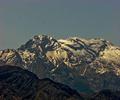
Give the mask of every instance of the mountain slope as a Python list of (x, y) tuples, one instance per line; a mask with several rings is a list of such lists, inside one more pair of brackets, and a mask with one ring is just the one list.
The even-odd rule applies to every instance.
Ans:
[(101, 91), (96, 93), (95, 93), (88, 99), (90, 100), (120, 100), (120, 92), (118, 91), (104, 90)]
[(75, 37), (67, 39), (63, 39), (57, 40), (51, 37), (44, 35), (37, 35), (39, 36), (35, 36), (16, 50), (9, 50), (11, 49), (6, 50), (2, 50), (0, 53), (0, 64), (3, 65), (9, 64), (12, 65), (17, 65), (21, 67), (29, 70), (35, 73), (38, 77), (43, 78), (49, 78), (54, 80), (55, 81), (60, 82), (66, 84), (79, 91), (87, 92), (96, 91), (103, 89), (105, 89), (120, 90), (120, 60), (120, 47), (115, 46), (111, 43), (110, 42), (103, 39), (86, 39)]
[(0, 100), (83, 100), (83, 98), (74, 90), (65, 85), (58, 83), (55, 82), (49, 79), (38, 79), (38, 77), (34, 74), (33, 73), (26, 70), (24, 70), (16, 66), (10, 66), (6, 65), (8, 66), (0, 66)]

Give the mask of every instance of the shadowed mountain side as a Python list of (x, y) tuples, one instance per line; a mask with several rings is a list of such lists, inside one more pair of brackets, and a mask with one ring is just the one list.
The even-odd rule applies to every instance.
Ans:
[(11, 66), (7, 65), (5, 66), (0, 66), (0, 100), (83, 100), (83, 98), (74, 90), (73, 90), (67, 86), (59, 83), (53, 82), (52, 80), (48, 79), (38, 79), (36, 75), (31, 72), (30, 72), (26, 70), (22, 70), (24, 69), (15, 66)]
[(114, 90), (114, 92), (110, 90), (103, 90), (101, 91), (96, 93), (92, 95), (90, 100), (120, 100), (120, 92), (118, 91), (115, 92)]

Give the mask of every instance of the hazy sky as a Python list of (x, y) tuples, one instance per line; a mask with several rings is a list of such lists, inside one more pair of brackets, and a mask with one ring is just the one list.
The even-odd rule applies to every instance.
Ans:
[(119, 45), (120, 43), (120, 0), (0, 0), (0, 49), (11, 48), (15, 48), (19, 46), (24, 43), (33, 36), (39, 33), (42, 34), (48, 34), (57, 38), (64, 38), (68, 37), (77, 36), (87, 38), (100, 37), (108, 40), (113, 42), (115, 44)]

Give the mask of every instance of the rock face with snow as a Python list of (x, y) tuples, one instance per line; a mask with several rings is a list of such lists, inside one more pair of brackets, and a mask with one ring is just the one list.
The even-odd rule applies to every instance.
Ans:
[(7, 50), (0, 51), (0, 65), (5, 65), (6, 64), (11, 65), (15, 65), (19, 66), (23, 65), (23, 61), (22, 61), (21, 57), (17, 51), (12, 49), (5, 49)]
[(63, 39), (57, 40), (51, 37), (44, 35), (37, 35), (39, 36), (35, 36), (23, 45), (16, 50), (2, 50), (0, 53), (0, 63), (1, 65), (8, 64), (13, 65), (17, 65), (25, 69), (27, 69), (35, 73), (38, 77), (43, 78), (49, 78), (54, 80), (55, 81), (60, 82), (66, 84), (79, 91), (85, 91), (89, 92), (104, 89), (106, 88), (116, 90), (120, 90), (120, 47), (116, 46), (115, 46), (111, 43), (110, 42), (103, 39), (85, 39), (76, 37), (65, 39)]

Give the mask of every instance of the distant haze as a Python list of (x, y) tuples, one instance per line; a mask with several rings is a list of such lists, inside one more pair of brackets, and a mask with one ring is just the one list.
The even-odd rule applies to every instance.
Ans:
[(16, 48), (20, 46), (20, 45), (24, 43), (33, 36), (39, 33), (42, 34), (46, 34), (52, 36), (56, 38), (65, 38), (75, 36), (77, 36), (85, 38), (91, 38), (100, 37), (110, 41), (117, 45), (120, 45), (120, 0), (0, 0), (0, 49), (11, 48)]

